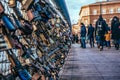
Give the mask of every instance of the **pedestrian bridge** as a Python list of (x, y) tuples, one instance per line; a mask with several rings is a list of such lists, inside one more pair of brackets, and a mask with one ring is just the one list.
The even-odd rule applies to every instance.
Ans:
[(60, 73), (61, 79), (59, 80), (120, 80), (120, 50), (115, 50), (114, 47), (111, 47), (111, 49), (106, 48), (105, 47), (103, 51), (98, 51), (100, 50), (95, 47), (96, 48), (90, 48), (88, 44), (86, 49), (84, 49), (80, 48), (80, 44), (73, 44), (70, 52), (66, 60), (66, 62), (61, 72)]

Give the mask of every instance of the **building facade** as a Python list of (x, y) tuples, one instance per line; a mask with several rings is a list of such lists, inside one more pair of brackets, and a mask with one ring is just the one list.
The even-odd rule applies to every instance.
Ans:
[(79, 34), (80, 32), (80, 26), (78, 24), (74, 24), (73, 26), (72, 24), (72, 34)]
[(102, 15), (104, 19), (110, 27), (111, 23), (111, 21), (114, 16), (116, 16), (120, 18), (120, 1), (117, 0), (115, 1), (110, 0), (112, 1), (107, 1), (97, 2), (89, 5), (83, 6), (82, 6), (79, 14), (80, 16), (79, 23), (83, 22), (86, 26), (90, 24), (90, 23), (94, 24), (92, 25), (95, 26), (95, 24), (100, 14), (102, 14)]

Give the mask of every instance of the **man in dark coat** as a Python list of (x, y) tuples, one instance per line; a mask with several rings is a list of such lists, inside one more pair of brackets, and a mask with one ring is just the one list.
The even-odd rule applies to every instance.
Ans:
[(90, 40), (90, 44), (91, 48), (94, 47), (94, 28), (91, 23), (88, 28), (88, 32), (87, 37), (88, 35), (88, 40)]
[(82, 22), (81, 25), (81, 32), (80, 30), (81, 37), (80, 35), (81, 41), (81, 46), (82, 48), (86, 48), (86, 42), (85, 44), (86, 34), (86, 28), (84, 24)]
[(103, 20), (102, 15), (100, 15), (96, 23), (95, 30), (95, 35), (98, 41), (97, 42), (98, 48), (100, 48), (100, 51), (103, 50), (103, 47), (105, 39), (104, 34), (105, 36), (105, 32), (107, 32), (107, 27), (106, 29), (107, 25), (105, 20)]
[(114, 41), (115, 47), (117, 51), (119, 48), (120, 35), (120, 25), (119, 18), (115, 16), (114, 16), (111, 23), (111, 28), (112, 34), (112, 38)]

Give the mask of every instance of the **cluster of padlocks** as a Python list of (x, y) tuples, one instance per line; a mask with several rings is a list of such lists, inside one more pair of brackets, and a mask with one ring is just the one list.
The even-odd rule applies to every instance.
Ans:
[[(52, 4), (50, 0), (0, 0), (0, 80), (59, 80), (59, 75), (58, 75), (63, 65), (64, 65), (65, 59), (67, 57), (71, 44), (71, 40), (70, 35), (71, 31), (69, 23), (64, 17), (56, 6), (55, 8), (53, 2)], [(57, 1), (61, 1), (63, 0), (59, 0)]]

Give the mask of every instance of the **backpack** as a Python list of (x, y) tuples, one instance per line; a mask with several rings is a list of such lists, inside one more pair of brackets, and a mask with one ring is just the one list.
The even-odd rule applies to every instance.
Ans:
[(97, 26), (97, 31), (102, 31), (103, 29), (102, 30), (103, 25), (102, 27), (102, 21), (98, 21)]

